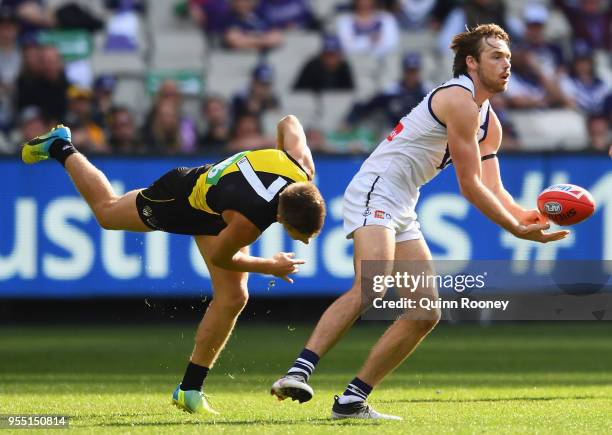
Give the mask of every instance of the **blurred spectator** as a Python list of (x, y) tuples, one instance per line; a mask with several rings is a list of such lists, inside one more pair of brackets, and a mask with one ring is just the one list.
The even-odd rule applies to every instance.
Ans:
[(528, 3), (525, 7), (523, 14), (523, 18), (525, 26), (525, 30), (523, 34), (522, 41), (526, 48), (532, 52), (537, 59), (544, 74), (551, 76), (556, 75), (562, 71), (564, 67), (564, 63), (563, 51), (560, 45), (546, 41), (544, 29), (549, 17), (548, 10), (542, 4), (536, 3)]
[(604, 116), (606, 116), (611, 126), (612, 124), (612, 92), (606, 96), (606, 97), (604, 101), (603, 108), (603, 112)]
[(17, 17), (19, 22), (19, 32), (21, 36), (30, 35), (42, 29), (51, 28), (56, 26), (57, 22), (55, 15), (47, 6), (44, 0), (2, 0), (2, 6), (11, 8)]
[(519, 24), (507, 18), (505, 3), (501, 0), (465, 0), (463, 3), (458, 5), (448, 13), (443, 23), (438, 36), (438, 46), (441, 53), (450, 52), (449, 45), (454, 35), (465, 30), (466, 26), (470, 28), (480, 24), (491, 23), (495, 23), (503, 27), (509, 34), (514, 35), (518, 33)]
[(415, 31), (425, 29), (430, 21), (431, 14), (437, 2), (436, 0), (395, 0), (392, 5), (392, 9), (400, 25), (404, 30)]
[(117, 84), (117, 80), (115, 76), (104, 74), (97, 77), (94, 82), (94, 99), (93, 118), (96, 123), (104, 128), (106, 127), (112, 104), (113, 94)]
[(139, 13), (146, 13), (146, 0), (104, 0), (105, 7), (111, 11), (115, 11), (123, 9), (127, 9), (132, 10)]
[(272, 29), (269, 23), (258, 17), (255, 11), (257, 4), (256, 0), (230, 0), (230, 12), (226, 19), (226, 23), (223, 38), (226, 47), (231, 49), (244, 50), (262, 50), (274, 48), (282, 44), (283, 40), (282, 33), (278, 30)]
[[(163, 81), (160, 85), (155, 97), (155, 101), (149, 113), (146, 118), (143, 130), (145, 139), (152, 141), (146, 144), (159, 152), (177, 153), (190, 153), (195, 150), (197, 135), (197, 131), (194, 121), (188, 117), (182, 114), (182, 97), (177, 83), (173, 80), (168, 79)], [(176, 121), (179, 136), (176, 140), (172, 138), (174, 126), (172, 124)], [(156, 124), (156, 117), (164, 121), (164, 128), (159, 128)], [(172, 111), (167, 106), (173, 106)]]
[(311, 10), (310, 3), (308, 0), (265, 0), (259, 2), (257, 10), (258, 15), (273, 28), (285, 30), (297, 29), (316, 30), (320, 27), (316, 19)]
[(126, 154), (134, 154), (132, 153), (142, 154), (148, 151), (140, 138), (132, 114), (128, 108), (123, 106), (117, 106), (111, 108), (109, 112), (108, 124), (109, 128), (109, 145), (113, 153)]
[(102, 153), (110, 151), (107, 145), (105, 135), (100, 125), (96, 124), (93, 118), (93, 94), (89, 89), (81, 88), (77, 86), (71, 86), (68, 91), (69, 109), (67, 116), (67, 124), (74, 130), (76, 129), (77, 133), (73, 133), (72, 142), (79, 149), (90, 152), (97, 153)]
[(55, 9), (50, 8), (45, 0), (3, 0), (1, 5), (12, 8), (18, 18), (20, 26), (20, 33), (21, 37), (35, 34), (41, 30), (56, 28), (67, 29), (82, 29), (90, 32), (94, 32), (103, 28), (103, 22), (95, 16), (79, 2), (75, 1), (54, 2), (58, 7)]
[(172, 154), (180, 152), (182, 148), (182, 143), (180, 135), (180, 116), (178, 111), (178, 107), (169, 100), (160, 99), (154, 106), (151, 113), (151, 122), (145, 126), (144, 136), (147, 143), (147, 146), (158, 152)]
[(225, 29), (226, 23), (226, 18), (230, 10), (229, 5), (227, 0), (189, 0), (189, 13), (191, 17), (205, 33), (211, 35), (220, 34)]
[(275, 139), (263, 135), (262, 129), (258, 118), (251, 114), (246, 113), (236, 118), (232, 131), (234, 132), (228, 145), (228, 150), (233, 152), (265, 148), (275, 148), (276, 144)]
[(462, 2), (462, 0), (437, 0), (435, 5), (432, 10), (430, 16), (430, 26), (433, 30), (438, 31), (442, 26), (451, 12), (455, 10)]
[(589, 137), (589, 148), (596, 151), (609, 152), (612, 148), (612, 134), (608, 120), (604, 115), (592, 115), (587, 120), (587, 129)]
[(510, 108), (517, 109), (527, 109), (560, 107), (571, 107), (571, 101), (562, 93), (553, 77), (547, 76), (542, 70), (534, 53), (529, 50), (526, 46), (518, 44), (513, 47), (512, 74), (507, 90), (504, 95)]
[(602, 113), (605, 99), (610, 89), (608, 85), (596, 75), (592, 50), (585, 42), (577, 41), (574, 50), (574, 57), (570, 69), (569, 76), (563, 78), (561, 82), (561, 87), (564, 92), (572, 102), (573, 106), (578, 108), (589, 114)]
[(15, 16), (10, 8), (4, 6), (0, 6), (0, 134), (6, 134), (12, 126), (12, 96), (17, 76), (19, 72), (21, 64), (21, 54), (17, 44), (17, 38), (18, 28)]
[(155, 97), (155, 101), (166, 100), (172, 101), (175, 105), (180, 105), (182, 100), (179, 87), (176, 81), (169, 79), (161, 81)]
[(15, 15), (10, 8), (1, 5), (0, 10), (0, 86), (6, 86), (11, 88), (15, 82), (19, 72), (21, 64), (21, 54), (17, 42), (18, 26)]
[[(51, 27), (55, 26), (61, 29), (78, 29), (93, 33), (104, 28), (104, 22), (93, 14), (82, 2), (72, 1), (68, 1), (66, 2), (62, 2), (52, 13), (55, 23)], [(128, 2), (133, 0), (124, 0)]]
[(107, 35), (104, 48), (108, 51), (133, 51), (138, 49), (140, 26), (138, 14), (144, 11), (145, 7), (142, 0), (106, 0), (106, 7), (112, 11), (112, 15), (108, 19), (106, 31)]
[(206, 121), (206, 129), (203, 135), (199, 137), (198, 144), (199, 150), (204, 151), (222, 151), (227, 145), (230, 139), (230, 117), (228, 105), (222, 97), (216, 96), (210, 96), (204, 99), (202, 107), (203, 117)]
[(303, 67), (294, 85), (294, 90), (308, 90), (318, 92), (324, 90), (350, 90), (354, 89), (354, 85), (352, 73), (349, 64), (344, 58), (340, 41), (336, 36), (329, 35), (324, 37), (322, 50), (319, 54), (309, 60)]
[(63, 121), (66, 115), (68, 82), (66, 78), (61, 57), (54, 46), (38, 46), (34, 44), (24, 45), (22, 69), (17, 80), (16, 93), (16, 107), (19, 111), (28, 106), (37, 106), (41, 108), (43, 115), (53, 123), (59, 123)]
[(312, 152), (330, 152), (329, 148), (328, 148), (325, 134), (323, 130), (317, 127), (310, 126), (305, 129), (308, 146)]
[(50, 125), (39, 108), (35, 106), (28, 106), (20, 112), (17, 120), (18, 124), (18, 128), (16, 137), (14, 137), (12, 142), (14, 147), (13, 152), (19, 152), (22, 144), (36, 137), (45, 133), (49, 130)]
[(383, 56), (397, 49), (399, 42), (399, 30), (395, 17), (389, 13), (381, 10), (376, 0), (353, 0), (353, 12), (339, 16), (337, 22), (337, 32), (346, 53), (351, 54), (370, 54), (376, 56)]
[(575, 1), (561, 0), (554, 0), (554, 4), (563, 12), (573, 30), (573, 39), (586, 41), (592, 49), (604, 49), (608, 50), (612, 49), (612, 10), (609, 5), (607, 0), (579, 0)]
[(179, 106), (169, 99), (159, 99), (153, 109), (151, 122), (145, 126), (144, 135), (146, 145), (154, 151), (166, 154), (189, 153), (193, 153), (195, 145), (194, 133), (190, 131), (186, 131), (188, 127), (182, 122)]
[(259, 120), (261, 116), (265, 111), (278, 109), (280, 105), (279, 100), (273, 90), (274, 72), (270, 66), (266, 64), (259, 64), (252, 70), (252, 79), (248, 88), (244, 91), (238, 93), (233, 97), (232, 104), (232, 112), (235, 120), (245, 114), (255, 115)]
[(358, 103), (351, 111), (347, 120), (348, 125), (352, 127), (365, 118), (371, 117), (375, 114), (383, 114), (386, 126), (384, 128), (394, 127), (400, 119), (411, 111), (426, 95), (429, 89), (422, 83), (421, 72), (421, 57), (419, 53), (407, 53), (402, 60), (402, 77), (401, 81), (391, 88), (384, 92), (378, 94), (368, 101), (364, 103)]

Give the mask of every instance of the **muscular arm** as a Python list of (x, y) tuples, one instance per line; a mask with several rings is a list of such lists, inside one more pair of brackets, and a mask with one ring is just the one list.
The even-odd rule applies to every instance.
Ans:
[(307, 173), (310, 179), (313, 179), (315, 171), (314, 163), (311, 152), (307, 145), (306, 137), (302, 126), (297, 118), (292, 115), (287, 115), (278, 122), (277, 129), (277, 149), (286, 151), (292, 158), (296, 160)]
[(544, 243), (559, 240), (566, 237), (569, 231), (559, 231), (545, 234), (543, 230), (548, 228), (548, 224), (520, 222), (505, 208), (502, 202), (483, 182), (483, 177), (479, 147), (476, 139), (479, 126), (479, 110), (470, 93), (463, 89), (456, 87), (440, 90), (433, 98), (432, 108), (439, 118), (446, 124), (449, 148), (462, 194), (488, 218), (516, 236), (525, 239)]
[(265, 259), (251, 256), (240, 252), (241, 248), (251, 245), (262, 234), (257, 227), (245, 217), (241, 213), (229, 210), (223, 213), (223, 218), (227, 222), (227, 226), (221, 231), (217, 237), (214, 251), (211, 255), (211, 260), (214, 265), (230, 270), (247, 272), (268, 273), (266, 266), (269, 266)]
[(261, 234), (260, 230), (242, 214), (232, 210), (228, 210), (223, 213), (223, 218), (227, 224), (226, 228), (222, 230), (216, 238), (214, 247), (210, 257), (212, 263), (216, 266), (229, 270), (244, 272), (250, 272), (274, 275), (292, 283), (292, 279), (287, 276), (298, 271), (297, 265), (304, 264), (304, 260), (293, 259), (293, 254), (280, 253), (269, 259), (252, 256), (240, 251), (243, 247), (251, 245)]
[(482, 171), (479, 148), (476, 138), (479, 125), (479, 110), (471, 95), (467, 90), (457, 87), (452, 87), (438, 91), (432, 100), (432, 108), (439, 118), (446, 124), (447, 128), (449, 150), (455, 169), (460, 189), (465, 198), (475, 206), (486, 216), (501, 227), (514, 234), (516, 233), (519, 223), (494, 194), (482, 181)]

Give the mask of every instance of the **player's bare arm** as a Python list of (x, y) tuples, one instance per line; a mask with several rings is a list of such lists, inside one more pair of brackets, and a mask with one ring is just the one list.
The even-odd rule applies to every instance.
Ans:
[(501, 177), (499, 163), (497, 158), (488, 158), (485, 157), (495, 156), (500, 149), (503, 134), (501, 124), (494, 110), (490, 107), (489, 112), (489, 125), (487, 137), (479, 145), (481, 158), (486, 158), (481, 164), (482, 168), (482, 181), (487, 188), (495, 195), (502, 204), (521, 224), (526, 225), (537, 223), (544, 224), (548, 222), (547, 218), (536, 209), (526, 209), (515, 202), (514, 198), (504, 187)]
[(227, 224), (226, 228), (222, 230), (216, 238), (214, 250), (211, 254), (211, 260), (214, 265), (228, 270), (266, 274), (274, 275), (292, 284), (293, 280), (287, 276), (297, 272), (299, 264), (304, 264), (305, 260), (295, 259), (293, 253), (278, 253), (270, 259), (266, 259), (249, 255), (241, 252), (241, 248), (251, 245), (261, 234), (260, 230), (242, 214), (232, 210), (228, 210), (223, 213), (223, 218)]
[(529, 240), (538, 241), (543, 243), (561, 239), (567, 236), (568, 231), (562, 231), (544, 234), (543, 230), (549, 229), (549, 225), (539, 223), (527, 225), (523, 225), (504, 207), (500, 201), (482, 182), (482, 168), (480, 158), (480, 152), (476, 138), (479, 125), (479, 112), (478, 107), (467, 90), (455, 86), (438, 92), (432, 100), (432, 109), (447, 127), (449, 151), (455, 167), (457, 178), (461, 191), (465, 198), (481, 211), (488, 218), (517, 237)]
[(284, 150), (295, 160), (296, 160), (307, 173), (311, 181), (315, 173), (315, 167), (311, 152), (307, 145), (306, 136), (303, 128), (297, 117), (291, 115), (287, 115), (278, 122), (277, 127), (277, 146), (279, 150)]

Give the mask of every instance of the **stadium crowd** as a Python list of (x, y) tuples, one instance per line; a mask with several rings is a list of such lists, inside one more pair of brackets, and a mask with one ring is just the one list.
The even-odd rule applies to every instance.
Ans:
[[(274, 132), (268, 127), (267, 117), (294, 110), (291, 95), (309, 94), (322, 101), (329, 94), (350, 94), (349, 104), (332, 127), (306, 121), (310, 144), (317, 151), (334, 153), (363, 152), (375, 146), (381, 136), (424, 97), (430, 89), (450, 75), (448, 43), (451, 35), (478, 23), (495, 22), (507, 29), (513, 38), (512, 78), (508, 90), (491, 101), (504, 127), (504, 150), (543, 150), (528, 135), (545, 134), (532, 125), (539, 122), (564, 135), (562, 126), (584, 132), (568, 146), (556, 143), (555, 135), (543, 137), (547, 149), (567, 148), (612, 153), (612, 12), (608, 0), (525, 0), (518, 2), (495, 0), (311, 0), (98, 0), (94, 1), (0, 0), (0, 154), (16, 154), (22, 142), (43, 133), (58, 122), (71, 126), (75, 145), (86, 152), (109, 154), (185, 154), (228, 151), (275, 146)], [(184, 32), (200, 32), (209, 53), (220, 52), (237, 56), (253, 52), (256, 60), (230, 95), (216, 92), (215, 82), (206, 80), (207, 67), (202, 68), (203, 92), (186, 92), (179, 78), (160, 79), (143, 101), (120, 102), (120, 74), (97, 71), (86, 55), (76, 60), (65, 54), (50, 30), (80, 30), (94, 37), (93, 51), (115, 52), (152, 59), (143, 49), (142, 36), (164, 33), (147, 18), (156, 9), (173, 16)], [(292, 55), (295, 73), (284, 88), (276, 82), (279, 71), (287, 65), (271, 60), (295, 34), (315, 35), (319, 52), (306, 55), (297, 48)], [(146, 70), (138, 83), (144, 88)], [(390, 80), (380, 79), (391, 70)], [(173, 47), (180, 56), (182, 47)], [(397, 57), (397, 66), (388, 60)], [(372, 71), (361, 66), (374, 65)]]

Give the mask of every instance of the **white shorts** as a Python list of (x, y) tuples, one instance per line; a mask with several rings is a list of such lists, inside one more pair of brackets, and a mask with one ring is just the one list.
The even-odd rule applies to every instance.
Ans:
[(396, 243), (423, 238), (414, 208), (418, 199), (419, 193), (418, 188), (407, 194), (407, 189), (401, 192), (381, 177), (374, 174), (362, 174), (358, 173), (353, 179), (345, 191), (343, 202), (343, 221), (344, 231), (347, 238), (352, 238), (354, 231), (363, 226), (374, 225), (387, 227), (395, 232)]

